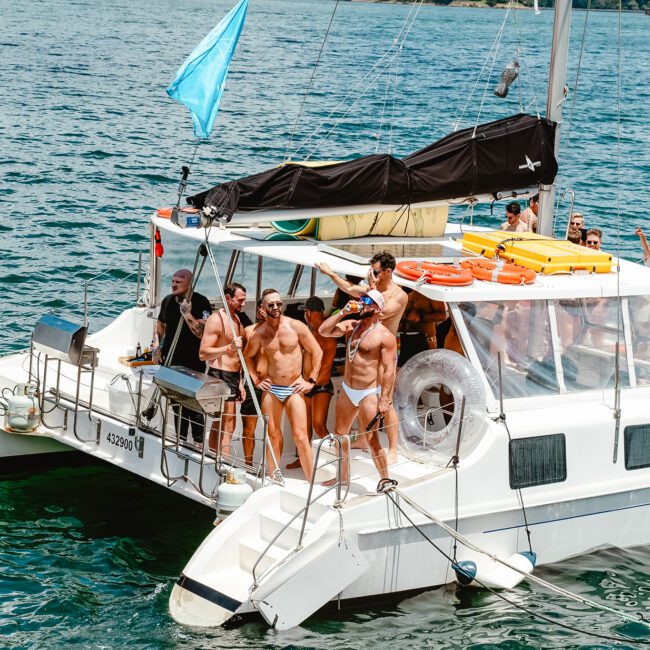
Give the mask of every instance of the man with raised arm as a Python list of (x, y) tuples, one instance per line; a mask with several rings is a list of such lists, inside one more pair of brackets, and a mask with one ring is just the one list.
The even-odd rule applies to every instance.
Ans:
[[(331, 399), (334, 391), (331, 379), (333, 365), (336, 354), (337, 343), (335, 339), (321, 336), (318, 331), (320, 326), (325, 320), (324, 316), (325, 306), (321, 298), (312, 295), (306, 301), (303, 308), (306, 323), (317, 342), (323, 353), (322, 361), (315, 385), (309, 391), (304, 393), (307, 410), (307, 425), (308, 435), (311, 441), (312, 428), (321, 439), (327, 436), (327, 418)], [(313, 374), (309, 366), (305, 365), (303, 372), (304, 376), (309, 377)], [(299, 459), (287, 465), (287, 469), (294, 469), (300, 465)]]
[[(182, 366), (203, 373), (206, 365), (200, 358), (199, 347), (205, 324), (212, 311), (209, 299), (196, 291), (189, 296), (192, 284), (192, 273), (187, 269), (180, 269), (173, 274), (171, 282), (171, 293), (162, 300), (156, 326), (152, 350), (152, 357), (155, 363), (165, 363), (169, 366)], [(203, 440), (204, 415), (188, 409), (183, 409), (180, 426), (178, 422), (180, 406), (173, 406), (174, 416), (182, 441), (186, 441), (190, 424), (194, 442), (200, 444)], [(171, 349), (179, 324), (182, 320), (182, 324), (176, 346), (172, 354)]]
[[(334, 273), (327, 263), (321, 263), (316, 265), (322, 273), (326, 275), (342, 290), (352, 296), (358, 298), (370, 289), (376, 289), (381, 292), (385, 306), (379, 317), (381, 322), (396, 337), (400, 323), (408, 302), (408, 297), (405, 291), (393, 281), (392, 277), (396, 264), (395, 257), (386, 251), (375, 254), (370, 261), (370, 269), (368, 275), (368, 285), (355, 285)], [(397, 415), (392, 405), (386, 416), (386, 426), (389, 442), (388, 460), (391, 465), (397, 461), (398, 427)], [(397, 355), (394, 360), (393, 376), (396, 372)], [(392, 387), (388, 399), (392, 400)]]
[[(365, 433), (376, 466), (382, 480), (388, 479), (388, 465), (386, 453), (381, 445), (378, 430), (378, 416), (385, 417), (392, 406), (392, 391), (395, 375), (396, 337), (379, 319), (384, 306), (384, 300), (381, 291), (371, 289), (361, 296), (361, 317), (360, 321), (343, 321), (344, 316), (357, 311), (360, 307), (356, 301), (351, 301), (340, 311), (326, 320), (319, 328), (320, 335), (327, 337), (346, 337), (346, 358), (342, 390), (337, 402), (335, 432), (339, 435), (348, 435), (354, 419), (358, 416), (360, 432)], [(348, 470), (347, 445), (343, 445), (342, 481), (346, 483), (349, 479)], [(333, 484), (334, 479), (324, 485)]]
[[(305, 324), (282, 314), (283, 302), (276, 289), (266, 289), (262, 295), (262, 303), (267, 319), (253, 332), (244, 352), (245, 361), (254, 384), (263, 391), (262, 402), (262, 411), (268, 418), (268, 435), (278, 464), (282, 453), (283, 441), (281, 426), (282, 412), (286, 410), (302, 469), (308, 481), (312, 479), (313, 465), (312, 451), (307, 431), (307, 413), (303, 394), (315, 386), (320, 370), (323, 352)], [(269, 454), (268, 460), (269, 472), (273, 473), (278, 468)], [(267, 364), (264, 372), (258, 372), (259, 364), (258, 356)], [(307, 378), (303, 378), (303, 367), (310, 367), (311, 375)]]
[[(208, 362), (208, 374), (224, 381), (231, 391), (231, 396), (227, 399), (223, 409), (222, 436), (220, 451), (222, 455), (232, 455), (232, 438), (236, 423), (235, 403), (244, 399), (241, 375), (241, 365), (238, 352), (243, 346), (245, 331), (239, 316), (245, 304), (246, 298), (246, 288), (237, 283), (229, 283), (224, 288), (226, 304), (208, 318), (201, 342), (199, 353), (201, 359)], [(209, 447), (213, 452), (217, 450), (218, 423), (212, 425), (209, 438)], [(234, 333), (225, 309), (227, 309), (235, 329)]]

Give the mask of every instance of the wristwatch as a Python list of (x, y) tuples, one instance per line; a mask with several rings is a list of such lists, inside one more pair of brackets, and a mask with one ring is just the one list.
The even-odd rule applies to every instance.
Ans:
[(306, 381), (311, 384), (314, 385), (316, 384), (316, 379), (310, 378), (306, 380)]

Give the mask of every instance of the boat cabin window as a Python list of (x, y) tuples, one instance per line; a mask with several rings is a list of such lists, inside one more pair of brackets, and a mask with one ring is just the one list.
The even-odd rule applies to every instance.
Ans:
[(632, 348), (637, 384), (640, 385), (650, 385), (650, 296), (631, 296), (628, 300), (631, 325)]
[[(312, 282), (312, 269), (308, 266), (303, 267), (289, 262), (268, 257), (261, 258), (256, 254), (248, 252), (235, 252), (229, 247), (210, 244), (217, 264), (222, 282), (232, 281), (240, 283), (247, 288), (248, 300), (246, 311), (250, 317), (254, 312), (255, 295), (264, 289), (270, 287), (276, 288), (282, 296), (310, 297)], [(161, 284), (161, 297), (169, 293), (172, 275), (179, 269), (193, 269), (200, 241), (165, 230), (161, 232), (164, 256), (159, 260)], [(210, 262), (206, 261), (197, 284), (196, 291), (208, 297), (214, 306), (221, 303)], [(333, 295), (335, 287), (325, 275), (318, 272), (315, 274), (316, 294), (324, 298)], [(258, 263), (262, 259), (260, 278)]]
[(620, 386), (629, 386), (629, 376), (627, 365), (621, 303), (617, 297), (558, 300), (554, 301), (556, 314), (560, 348), (564, 367), (564, 380), (568, 391), (613, 388), (615, 384), (616, 372), (616, 352), (617, 340), (619, 345)]
[(502, 351), (502, 381), (504, 398), (511, 398), (558, 393), (559, 387), (551, 341), (548, 306), (545, 301), (526, 301), (465, 302), (460, 304), (460, 309), (471, 338), (494, 395), (499, 395), (498, 353)]
[(625, 466), (627, 470), (632, 470), (650, 467), (650, 425), (646, 424), (626, 426), (624, 432)]
[[(499, 396), (498, 352), (502, 351), (502, 381), (504, 398), (512, 398), (587, 390), (614, 388), (616, 379), (616, 351), (618, 342), (620, 387), (630, 386), (624, 323), (625, 300), (629, 300), (633, 359), (638, 385), (650, 385), (650, 298), (634, 296), (620, 300), (616, 297), (523, 301), (467, 302), (459, 305), (471, 339), (494, 395)], [(552, 338), (550, 317), (555, 317)]]

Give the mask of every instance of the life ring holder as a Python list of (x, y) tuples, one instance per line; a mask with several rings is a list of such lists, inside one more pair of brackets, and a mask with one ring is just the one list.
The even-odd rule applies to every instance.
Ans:
[[(437, 459), (442, 455), (451, 456), (455, 450), (461, 418), (461, 402), (465, 398), (461, 443), (461, 450), (465, 453), (475, 446), (482, 436), (487, 426), (485, 388), (479, 373), (466, 358), (454, 351), (442, 349), (434, 349), (417, 353), (402, 367), (397, 376), (393, 400), (399, 423), (399, 452), (412, 460), (425, 463)], [(451, 391), (455, 406), (450, 421), (439, 431), (428, 430), (419, 422), (418, 405), (421, 395), (434, 385), (444, 385)]]
[(396, 268), (396, 273), (400, 276), (419, 283), (434, 284), (446, 286), (467, 286), (473, 284), (473, 278), (471, 270), (462, 268), (448, 264), (444, 264), (421, 261), (405, 260), (397, 263)]
[(531, 284), (535, 282), (537, 274), (534, 270), (513, 263), (505, 262), (501, 260), (481, 259), (469, 259), (461, 261), (461, 267), (471, 272), (474, 278), (484, 281), (494, 282), (502, 284)]

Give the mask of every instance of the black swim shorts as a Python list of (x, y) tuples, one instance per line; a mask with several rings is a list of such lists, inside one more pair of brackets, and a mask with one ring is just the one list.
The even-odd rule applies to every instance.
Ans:
[(239, 396), (239, 390), (241, 375), (240, 371), (229, 371), (213, 368), (209, 368), (207, 373), (211, 376), (220, 379), (225, 382), (232, 394), (225, 400), (228, 402), (235, 402)]
[(310, 391), (304, 393), (304, 397), (310, 398), (320, 393), (328, 393), (332, 396), (334, 391), (332, 382), (331, 380), (326, 384), (319, 385), (315, 385)]
[[(257, 416), (258, 414), (254, 403), (249, 390), (248, 383), (244, 380), (245, 398), (241, 405), (240, 412), (241, 416)], [(255, 395), (256, 395), (258, 404), (261, 406), (262, 395), (262, 391), (255, 387)]]

